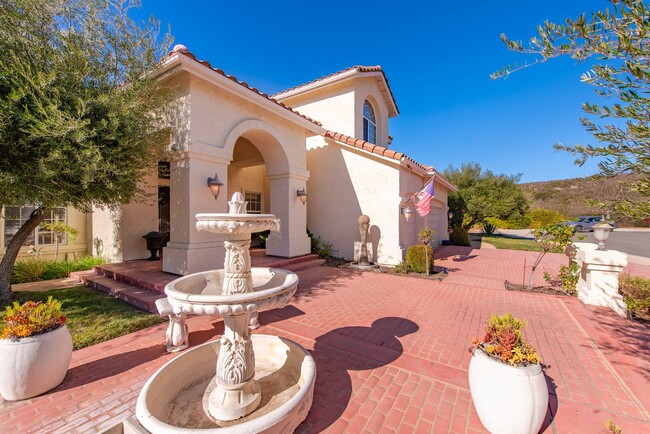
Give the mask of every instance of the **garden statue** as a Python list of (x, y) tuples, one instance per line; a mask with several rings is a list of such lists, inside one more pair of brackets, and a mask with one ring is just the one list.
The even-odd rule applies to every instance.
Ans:
[(358, 222), (361, 239), (360, 254), (358, 264), (361, 265), (370, 265), (368, 258), (367, 242), (368, 232), (370, 220), (369, 216), (364, 214), (358, 218)]

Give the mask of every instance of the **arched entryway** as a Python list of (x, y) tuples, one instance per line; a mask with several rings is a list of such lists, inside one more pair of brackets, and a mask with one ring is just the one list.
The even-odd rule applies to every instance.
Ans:
[(262, 121), (247, 120), (234, 128), (226, 141), (225, 149), (229, 156), (230, 162), (226, 184), (229, 198), (235, 192), (240, 191), (249, 202), (248, 208), (249, 212), (274, 214), (281, 222), (280, 233), (271, 235), (266, 242), (267, 254), (284, 257), (294, 257), (310, 253), (310, 241), (306, 234), (306, 209), (295, 192), (305, 187), (309, 175), (305, 168), (305, 149), (301, 143), (281, 142), (281, 134)]

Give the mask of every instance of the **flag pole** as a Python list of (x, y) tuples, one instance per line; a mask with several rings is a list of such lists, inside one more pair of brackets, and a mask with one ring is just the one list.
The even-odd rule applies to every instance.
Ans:
[(419, 190), (411, 196), (408, 200), (404, 202), (405, 204), (412, 200), (412, 198), (416, 196), (416, 195), (427, 187), (430, 183), (434, 181), (435, 175), (435, 173), (428, 182)]

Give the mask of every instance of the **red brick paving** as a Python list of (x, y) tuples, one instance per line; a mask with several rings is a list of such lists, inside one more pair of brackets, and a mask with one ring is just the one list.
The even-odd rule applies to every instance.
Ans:
[[(301, 286), (290, 307), (261, 314), (261, 333), (275, 334), (294, 339), (310, 350), (316, 359), (318, 371), (313, 408), (297, 432), (368, 433), (485, 433), (473, 408), (467, 382), (470, 338), (480, 334), (482, 326), (492, 312), (509, 312), (528, 320), (527, 337), (537, 346), (547, 366), (546, 373), (551, 385), (550, 409), (544, 433), (604, 433), (605, 422), (611, 418), (628, 433), (650, 432), (650, 327), (620, 318), (605, 309), (587, 307), (574, 298), (503, 290), (503, 279), (522, 279), (520, 267), (528, 253), (499, 250), (460, 250), (452, 247), (437, 250), (437, 264), (455, 270), (441, 282), (376, 273), (366, 273), (322, 267), (300, 272)], [(134, 412), (136, 397), (147, 378), (174, 355), (164, 353), (164, 324), (75, 352), (69, 373), (62, 385), (48, 394), (21, 402), (0, 402), (0, 432), (94, 432), (110, 426)], [(192, 346), (220, 335), (222, 322), (206, 318), (189, 318)], [(563, 255), (550, 255), (544, 268), (561, 265)]]

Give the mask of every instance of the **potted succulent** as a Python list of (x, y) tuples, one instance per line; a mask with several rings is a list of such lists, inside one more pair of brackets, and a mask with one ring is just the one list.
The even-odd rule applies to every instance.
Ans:
[(509, 312), (502, 316), (493, 314), (488, 322), (483, 340), (473, 339), (472, 356), (469, 368), (469, 382), (472, 399), (480, 420), (486, 429), (492, 433), (507, 434), (537, 434), (544, 421), (548, 403), (548, 390), (545, 378), (541, 368), (541, 360), (534, 347), (523, 339), (521, 331), (526, 325), (526, 321), (517, 320)]
[(61, 309), (61, 303), (49, 297), (47, 302), (38, 302), (28, 301), (21, 305), (17, 301), (6, 307), (6, 314), (0, 329), (0, 358), (2, 365), (0, 372), (0, 394), (7, 400), (20, 400), (37, 396), (59, 385), (65, 377), (71, 358), (73, 346), (70, 334), (65, 324), (66, 318)]

